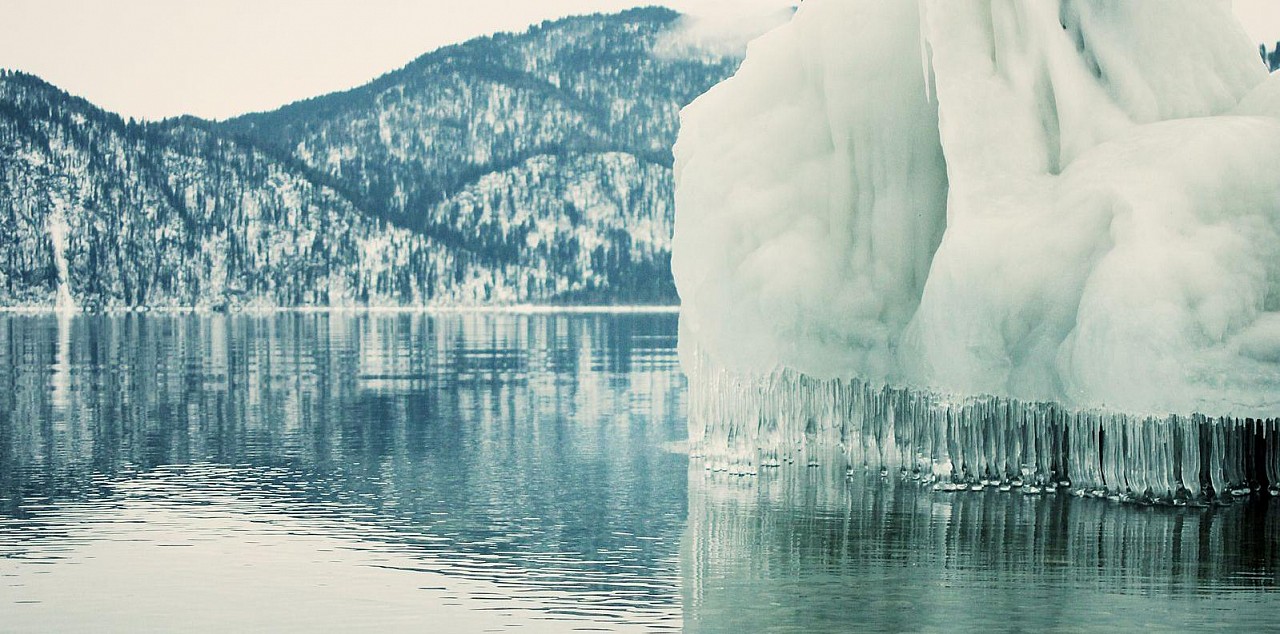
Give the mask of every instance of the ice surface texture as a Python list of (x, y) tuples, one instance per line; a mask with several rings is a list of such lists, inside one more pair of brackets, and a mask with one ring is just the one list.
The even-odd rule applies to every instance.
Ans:
[(694, 401), (711, 402), (718, 380), (748, 382), (793, 373), (818, 381), (851, 380), (946, 395), (981, 395), (1131, 416), (1280, 418), (1280, 174), (1273, 162), (1280, 145), (1280, 79), (1269, 77), (1228, 3), (1215, 0), (1070, 0), (1026, 2), (983, 0), (808, 0), (790, 23), (753, 42), (741, 71), (686, 108), (676, 149), (677, 211), (673, 266), (682, 300), (681, 347), (686, 364), (697, 364)]

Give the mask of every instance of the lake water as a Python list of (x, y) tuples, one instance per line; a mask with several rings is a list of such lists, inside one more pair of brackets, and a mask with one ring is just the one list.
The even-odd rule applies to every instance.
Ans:
[(684, 384), (675, 353), (674, 315), (597, 315), (284, 313), (264, 316), (0, 316), (0, 631), (649, 631), (734, 632), (1277, 629), (1280, 625), (1280, 504), (1269, 499), (1215, 508), (1146, 507), (1103, 500), (997, 492), (938, 494), (878, 473), (846, 475), (835, 465), (785, 468), (750, 479), (708, 473), (685, 455)]

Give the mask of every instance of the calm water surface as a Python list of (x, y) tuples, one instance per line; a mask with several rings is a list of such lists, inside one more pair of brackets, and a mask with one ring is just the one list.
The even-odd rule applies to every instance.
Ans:
[(835, 468), (785, 468), (755, 479), (709, 475), (684, 455), (684, 385), (675, 354), (676, 317), (670, 315), (322, 314), (235, 316), (0, 317), (0, 631), (336, 631), (527, 632), (688, 630), (695, 632), (1218, 629), (1255, 631), (1280, 628), (1280, 504), (1269, 501), (1203, 510), (1125, 506), (1106, 501), (999, 493), (936, 494), (876, 473), (847, 478)]

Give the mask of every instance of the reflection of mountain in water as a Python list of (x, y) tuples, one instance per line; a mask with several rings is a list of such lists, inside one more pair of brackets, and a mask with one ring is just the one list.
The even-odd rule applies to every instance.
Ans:
[(1256, 631), (1272, 622), (1279, 601), (1273, 592), (1280, 583), (1280, 503), (1273, 500), (1204, 509), (1137, 506), (1061, 495), (1034, 496), (994, 491), (943, 494), (872, 475), (846, 478), (825, 469), (784, 468), (753, 479), (704, 473), (696, 464), (689, 476), (689, 523), (682, 548), (686, 631), (900, 631), (986, 631), (995, 619), (1014, 631), (1122, 631), (1132, 628), (1136, 614), (1156, 630), (1216, 627)]
[(643, 619), (678, 608), (676, 544), (686, 511), (683, 472), (686, 460), (661, 448), (683, 437), (683, 386), (674, 355), (674, 316), (590, 316), (284, 314), (267, 317), (146, 316), (0, 319), (0, 535), (52, 534), (38, 528), (61, 507), (89, 500), (104, 508), (147, 482), (148, 494), (193, 500), (200, 492), (245, 502), (267, 497), (273, 512), (313, 515), (319, 511), (415, 550), (428, 568), (505, 583), (521, 590), (554, 589), (571, 597), (561, 608)]

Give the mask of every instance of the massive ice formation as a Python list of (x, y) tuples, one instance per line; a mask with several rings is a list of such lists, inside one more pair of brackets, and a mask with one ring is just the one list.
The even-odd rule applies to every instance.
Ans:
[(996, 403), (1054, 403), (1057, 412), (1086, 412), (1154, 421), (1199, 414), (1239, 421), (1280, 417), (1280, 168), (1280, 79), (1268, 77), (1250, 40), (1222, 0), (919, 0), (808, 0), (790, 23), (753, 42), (741, 71), (687, 108), (676, 150), (677, 216), (673, 266), (682, 300), (681, 348), (692, 377), (694, 431), (746, 424), (751, 428), (716, 432), (769, 447), (769, 434), (849, 424), (852, 413), (763, 414), (784, 384), (818, 384), (819, 390), (909, 388), (926, 395), (934, 413), (956, 410), (956, 397), (986, 396)]

